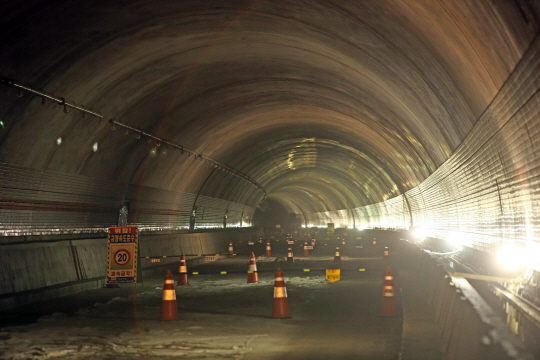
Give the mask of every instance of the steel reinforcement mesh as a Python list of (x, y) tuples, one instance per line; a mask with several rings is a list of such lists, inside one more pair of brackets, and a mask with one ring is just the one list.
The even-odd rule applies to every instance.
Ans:
[(196, 205), (195, 228), (219, 228), (224, 226), (224, 218), (227, 214), (227, 227), (251, 226), (251, 219), (254, 209), (246, 205), (196, 194), (182, 193), (153, 188), (128, 185), (118, 183), (102, 181), (78, 175), (36, 170), (0, 163), (0, 236), (10, 236), (100, 232), (118, 224), (120, 206), (124, 205), (128, 207), (128, 224), (138, 226), (142, 230), (189, 229), (190, 219), (194, 204)]
[[(462, 144), (445, 163), (417, 187), (399, 196), (384, 202), (354, 209), (356, 227), (408, 229), (411, 225), (424, 227), (428, 236), (446, 239), (487, 252), (494, 252), (502, 243), (531, 241), (540, 242), (540, 55), (540, 40), (537, 38)], [(328, 222), (334, 222), (338, 226), (354, 226), (352, 217), (343, 217), (343, 211), (310, 214), (311, 225), (324, 225)]]

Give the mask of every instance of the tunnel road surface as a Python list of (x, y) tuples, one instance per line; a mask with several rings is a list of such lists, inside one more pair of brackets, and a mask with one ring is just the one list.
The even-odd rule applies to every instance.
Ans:
[[(143, 286), (128, 286), (118, 289), (100, 289), (75, 295), (73, 299), (84, 296), (97, 300), (92, 306), (82, 307), (73, 313), (56, 312), (51, 315), (40, 317), (35, 324), (5, 327), (0, 332), (0, 358), (5, 359), (222, 359), (346, 359), (394, 360), (399, 358), (402, 327), (402, 317), (383, 318), (379, 316), (384, 271), (389, 261), (352, 246), (342, 249), (342, 276), (340, 281), (332, 283), (324, 279), (324, 268), (332, 267), (332, 260), (312, 260), (298, 256), (296, 265), (285, 264), (283, 246), (276, 246), (277, 256), (269, 261), (258, 261), (260, 284), (247, 284), (248, 255), (240, 255), (188, 268), (190, 272), (199, 270), (207, 275), (190, 275), (190, 286), (176, 286), (179, 321), (159, 321), (163, 282), (163, 274), (146, 279)], [(291, 315), (290, 319), (271, 319), (273, 296), (274, 272), (278, 265), (283, 267)], [(334, 247), (320, 245), (310, 255), (315, 259), (332, 259)], [(396, 290), (399, 299), (399, 281)], [(305, 273), (305, 268), (314, 269)], [(298, 246), (294, 251), (301, 253)]]

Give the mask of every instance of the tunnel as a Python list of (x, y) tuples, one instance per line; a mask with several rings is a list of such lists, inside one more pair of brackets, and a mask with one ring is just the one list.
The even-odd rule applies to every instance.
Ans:
[[(0, 4), (0, 359), (174, 359), (178, 358), (293, 359), (530, 359), (540, 358), (540, 165), (540, 116), (540, 3), (535, 0), (360, 0), (235, 0), (87, 1), (30, 0)], [(178, 319), (159, 320), (160, 306), (171, 300), (164, 279), (171, 270)], [(284, 279), (291, 316), (272, 317), (272, 294), (282, 294), (278, 279)], [(111, 274), (117, 254), (133, 265), (130, 281), (118, 284)], [(114, 242), (133, 242), (133, 250), (114, 253)], [(183, 263), (190, 285), (179, 286)], [(255, 272), (259, 277), (254, 285), (244, 281)], [(390, 297), (395, 311), (382, 310)]]

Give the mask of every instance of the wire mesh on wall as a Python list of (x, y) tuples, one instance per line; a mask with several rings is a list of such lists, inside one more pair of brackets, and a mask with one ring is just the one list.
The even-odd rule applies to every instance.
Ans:
[(142, 230), (189, 229), (191, 212), (195, 203), (198, 214), (195, 219), (195, 228), (216, 228), (223, 227), (225, 214), (227, 214), (227, 227), (250, 226), (253, 208), (246, 205), (196, 194), (182, 193), (153, 188), (136, 186), (98, 180), (78, 175), (36, 170), (0, 163), (0, 236), (75, 233), (89, 233), (106, 231), (107, 227), (118, 225), (120, 207), (126, 204), (128, 209), (128, 224), (138, 226)]
[[(428, 236), (445, 239), (486, 252), (494, 252), (499, 245), (509, 242), (540, 241), (540, 43), (537, 38), (463, 143), (447, 161), (420, 185), (404, 194), (384, 202), (354, 209), (356, 227), (408, 229), (411, 225), (424, 227)], [(324, 225), (328, 222), (335, 222), (337, 226), (352, 226), (352, 218), (344, 219), (342, 212), (310, 214), (312, 225)]]

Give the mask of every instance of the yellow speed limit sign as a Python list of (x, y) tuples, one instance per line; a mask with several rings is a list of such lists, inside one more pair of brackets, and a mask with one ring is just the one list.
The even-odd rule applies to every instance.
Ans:
[(108, 265), (107, 270), (107, 284), (132, 283), (137, 283), (137, 277), (138, 233), (138, 227), (109, 227), (107, 261)]
[(327, 269), (326, 272), (326, 280), (330, 281), (331, 282), (335, 282), (340, 280), (340, 269)]

